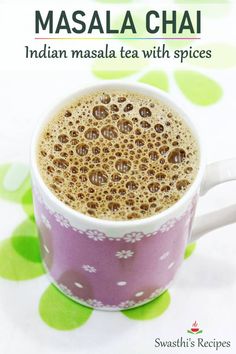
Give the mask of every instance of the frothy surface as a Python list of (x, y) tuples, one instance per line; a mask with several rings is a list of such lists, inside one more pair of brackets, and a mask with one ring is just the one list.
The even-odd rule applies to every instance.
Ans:
[(97, 91), (87, 96), (80, 97), (66, 106), (48, 122), (41, 134), (38, 143), (38, 164), (43, 180), (53, 193), (63, 202), (78, 211), (98, 218), (116, 220), (127, 220), (147, 217), (165, 210), (179, 200), (190, 186), (196, 176), (199, 164), (199, 156), (197, 143), (191, 132), (184, 122), (171, 108), (160, 101), (137, 93), (110, 90), (107, 92)]

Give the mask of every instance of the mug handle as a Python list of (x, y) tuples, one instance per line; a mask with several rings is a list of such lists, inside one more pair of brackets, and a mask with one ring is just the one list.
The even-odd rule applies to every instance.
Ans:
[[(206, 214), (196, 217), (193, 228), (192, 235), (189, 241), (191, 243), (195, 241), (205, 234), (213, 230), (236, 222), (236, 204), (234, 204), (229, 206)], [(219, 184), (232, 180), (236, 180), (236, 159), (231, 159), (229, 160), (219, 161), (208, 165), (205, 172), (201, 186), (200, 192), (200, 196), (205, 195), (210, 189)]]

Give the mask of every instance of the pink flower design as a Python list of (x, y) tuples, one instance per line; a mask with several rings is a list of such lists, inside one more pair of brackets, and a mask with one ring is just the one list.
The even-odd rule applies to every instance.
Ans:
[(124, 239), (126, 242), (130, 243), (134, 243), (141, 240), (144, 236), (143, 232), (133, 232), (125, 234)]
[(130, 250), (120, 250), (122, 251), (117, 251), (116, 253), (116, 257), (120, 259), (126, 259), (133, 256), (134, 252)]
[(95, 241), (103, 241), (106, 237), (107, 236), (103, 233), (97, 230), (87, 230), (86, 233), (88, 237), (89, 238), (94, 240)]
[(92, 266), (88, 265), (83, 265), (82, 268), (86, 271), (90, 273), (96, 273), (96, 268)]

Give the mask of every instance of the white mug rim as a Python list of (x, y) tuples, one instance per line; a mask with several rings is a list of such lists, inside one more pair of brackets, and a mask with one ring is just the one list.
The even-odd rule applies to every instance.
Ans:
[[(154, 222), (159, 222), (161, 219), (168, 218), (168, 215), (175, 214), (180, 209), (185, 206), (187, 201), (192, 199), (197, 193), (202, 180), (205, 166), (205, 158), (202, 147), (203, 146), (201, 137), (196, 126), (185, 112), (178, 106), (170, 95), (155, 87), (142, 83), (111, 80), (109, 81), (96, 83), (92, 85), (88, 85), (67, 96), (64, 100), (62, 100), (57, 104), (46, 114), (44, 118), (41, 118), (37, 126), (32, 139), (30, 152), (31, 168), (31, 173), (39, 184), (40, 188), (47, 196), (53, 205), (58, 205), (61, 210), (75, 218), (80, 219), (89, 224), (93, 224), (110, 227), (120, 227), (122, 228), (134, 226), (142, 226)], [(57, 112), (67, 104), (77, 97), (101, 90), (105, 90), (106, 89), (123, 89), (123, 90), (141, 93), (148, 96), (156, 97), (173, 108), (182, 118), (190, 129), (197, 141), (199, 149), (199, 168), (193, 183), (185, 194), (175, 204), (161, 212), (148, 217), (138, 219), (126, 220), (112, 220), (93, 217), (82, 213), (73, 209), (58, 199), (51, 191), (44, 182), (37, 165), (37, 144), (38, 138), (44, 126), (53, 116)]]

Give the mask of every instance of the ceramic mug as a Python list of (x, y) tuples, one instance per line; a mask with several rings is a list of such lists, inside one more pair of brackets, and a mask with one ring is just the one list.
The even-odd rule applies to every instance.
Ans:
[[(31, 156), (31, 169), (35, 216), (40, 237), (42, 260), (51, 280), (59, 290), (74, 300), (89, 307), (105, 310), (118, 310), (136, 307), (152, 300), (164, 292), (170, 285), (183, 260), (186, 245), (211, 229), (233, 222), (235, 213), (219, 212), (216, 219), (212, 213), (209, 217), (201, 217), (201, 222), (196, 225), (196, 231), (191, 235), (194, 216), (199, 194), (202, 194), (215, 185), (236, 178), (236, 164), (234, 160), (216, 163), (205, 168), (202, 144), (199, 134), (188, 116), (173, 101), (167, 94), (155, 88), (142, 84), (113, 82), (94, 85), (80, 90), (59, 105), (45, 117), (37, 129), (32, 143)], [(81, 213), (72, 209), (59, 200), (48, 188), (41, 177), (36, 160), (36, 150), (38, 138), (43, 126), (61, 108), (75, 98), (88, 94), (96, 90), (103, 90), (109, 93), (109, 89), (114, 89), (135, 92), (159, 99), (171, 107), (179, 114), (189, 127), (199, 144), (200, 161), (199, 170), (193, 183), (183, 197), (168, 209), (158, 214), (143, 219), (118, 221), (98, 219)]]

